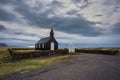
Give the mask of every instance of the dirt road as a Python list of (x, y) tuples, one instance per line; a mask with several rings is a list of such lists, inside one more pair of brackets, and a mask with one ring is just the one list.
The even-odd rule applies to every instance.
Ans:
[(89, 54), (81, 54), (79, 55), (75, 55), (75, 58), (70, 60), (66, 62), (61, 63), (56, 65), (44, 68), (43, 69), (33, 70), (29, 72), (25, 73), (16, 73), (6, 77), (7, 78), (1, 79), (4, 80), (120, 80), (120, 55), (105, 55)]

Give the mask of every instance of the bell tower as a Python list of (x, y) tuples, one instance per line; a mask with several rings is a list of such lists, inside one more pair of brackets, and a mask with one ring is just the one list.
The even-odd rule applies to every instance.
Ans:
[(54, 33), (52, 28), (51, 27), (50, 36), (52, 38), (54, 38)]

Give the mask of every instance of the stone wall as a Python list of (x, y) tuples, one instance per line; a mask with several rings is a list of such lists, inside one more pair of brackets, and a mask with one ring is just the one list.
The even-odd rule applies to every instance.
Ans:
[(53, 51), (49, 50), (38, 50), (27, 52), (15, 52), (14, 49), (8, 49), (9, 52), (13, 60), (20, 60), (21, 59), (32, 58), (44, 56), (58, 55), (63, 55), (68, 54), (68, 50), (66, 49), (61, 49)]
[(75, 52), (78, 53), (86, 53), (97, 54), (101, 54), (114, 55), (120, 52), (118, 51), (120, 50), (107, 50), (95, 49), (75, 49)]

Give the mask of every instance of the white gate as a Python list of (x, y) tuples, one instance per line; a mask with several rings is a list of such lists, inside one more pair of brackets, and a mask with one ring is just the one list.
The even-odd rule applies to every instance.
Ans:
[(54, 50), (54, 42), (51, 42), (50, 50)]

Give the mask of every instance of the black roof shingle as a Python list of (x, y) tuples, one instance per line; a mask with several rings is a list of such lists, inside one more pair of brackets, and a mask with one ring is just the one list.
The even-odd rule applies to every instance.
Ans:
[(49, 41), (50, 39), (50, 37), (46, 37), (41, 39), (36, 43), (45, 43)]

